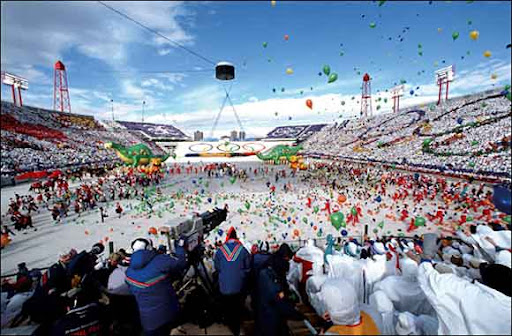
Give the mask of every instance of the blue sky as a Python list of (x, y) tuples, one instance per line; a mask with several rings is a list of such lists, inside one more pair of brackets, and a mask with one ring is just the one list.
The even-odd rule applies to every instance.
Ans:
[[(436, 98), (433, 71), (454, 63), (457, 72), (452, 94), (460, 95), (510, 83), (511, 49), (505, 49), (511, 41), (511, 2), (451, 1), (386, 2), (380, 7), (377, 2), (277, 2), (273, 8), (270, 1), (251, 2), (108, 2), (106, 3), (215, 62), (227, 60), (236, 64), (237, 78), (231, 84), (231, 97), (249, 135), (263, 135), (276, 125), (330, 122), (358, 114), (361, 79), (365, 72), (371, 74), (374, 97), (390, 98), (385, 91), (401, 80), (408, 81), (401, 106), (428, 103)], [(213, 120), (224, 98), (223, 84), (215, 80), (212, 65), (172, 45), (95, 2), (2, 2), (2, 69), (29, 78), (30, 88), (24, 95), (25, 104), (48, 108), (52, 106), (52, 65), (59, 58), (67, 65), (72, 112), (90, 114), (102, 119), (111, 119), (110, 99), (114, 99), (115, 117), (124, 120), (139, 120), (142, 101), (146, 101), (145, 121), (175, 124), (190, 134), (198, 128), (208, 134)], [(216, 136), (237, 127), (231, 109), (225, 108)], [(318, 75), (325, 63), (339, 76), (336, 82), (327, 85), (327, 77)], [(387, 103), (374, 101), (374, 107), (381, 105), (378, 113), (387, 113), (393, 106), (389, 98)], [(2, 99), (11, 100), (8, 87), (2, 86)], [(471, 30), (479, 31), (479, 40), (473, 41), (468, 37)], [(307, 109), (304, 101), (313, 99), (314, 110)], [(487, 49), (493, 54), (489, 59), (482, 55)], [(458, 40), (452, 40), (452, 32), (459, 32)], [(285, 73), (287, 68), (293, 69), (292, 76)]]

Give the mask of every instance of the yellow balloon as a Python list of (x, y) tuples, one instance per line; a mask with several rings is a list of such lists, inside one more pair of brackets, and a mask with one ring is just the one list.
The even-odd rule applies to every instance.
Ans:
[(483, 56), (487, 58), (491, 57), (491, 55), (492, 55), (490, 51), (488, 51), (488, 50), (484, 52)]
[(479, 32), (476, 30), (474, 30), (470, 32), (469, 37), (473, 40), (477, 40), (479, 37)]
[(286, 74), (290, 75), (293, 74), (293, 69), (291, 68), (287, 68), (286, 70)]
[(442, 28), (437, 28), (438, 33), (442, 32)]
[(271, 6), (274, 7), (276, 6), (276, 1), (274, 0), (271, 1)]

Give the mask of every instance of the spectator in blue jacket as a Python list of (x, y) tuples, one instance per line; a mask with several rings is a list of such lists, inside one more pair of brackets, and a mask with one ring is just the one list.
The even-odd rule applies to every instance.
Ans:
[(160, 254), (154, 250), (151, 242), (143, 238), (139, 238), (132, 242), (132, 248), (134, 252), (131, 256), (130, 266), (126, 271), (126, 281), (129, 285), (131, 291), (135, 297), (139, 308), (140, 317), (142, 326), (146, 336), (169, 335), (172, 328), (177, 327), (179, 311), (179, 306), (178, 299), (172, 285), (170, 277), (181, 273), (187, 266), (185, 249), (182, 239), (176, 248), (176, 256), (172, 256), (167, 254)]
[(285, 247), (280, 247), (278, 253), (274, 254), (271, 259), (258, 273), (256, 290), (257, 294), (256, 306), (255, 331), (256, 335), (269, 336), (288, 335), (287, 320), (303, 320), (304, 316), (294, 308), (293, 304), (288, 298), (286, 294), (286, 287), (283, 282), (287, 282), (282, 277), (282, 272), (286, 273), (284, 264), (288, 263), (289, 257), (288, 246), (284, 243)]
[(240, 334), (240, 328), (241, 313), (243, 310), (243, 306), (245, 297), (246, 285), (250, 272), (251, 258), (249, 253), (238, 239), (235, 229), (232, 227), (228, 230), (226, 242), (217, 249), (214, 258), (214, 263), (215, 269), (218, 274), (218, 279), (220, 291), (222, 298), (226, 323), (235, 336)]

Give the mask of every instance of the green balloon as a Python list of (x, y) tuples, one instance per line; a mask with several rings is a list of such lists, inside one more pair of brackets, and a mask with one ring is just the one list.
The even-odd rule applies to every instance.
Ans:
[(308, 221), (306, 217), (303, 217), (302, 219), (305, 224), (307, 224)]
[(503, 221), (504, 221), (509, 224), (511, 223), (511, 217), (512, 216), (508, 215), (504, 217), (503, 216)]
[(344, 215), (340, 212), (334, 212), (336, 213), (332, 213), (330, 217), (331, 224), (338, 230), (341, 228), (344, 222)]
[(369, 27), (373, 29), (374, 28), (376, 27), (376, 23), (375, 22), (371, 22), (369, 25)]
[(459, 33), (457, 32), (453, 32), (452, 35), (453, 42), (454, 41), (457, 39), (458, 39), (459, 35)]
[(329, 76), (331, 70), (329, 65), (324, 65), (323, 69), (323, 73), (327, 76)]
[(386, 1), (387, 0), (380, 0), (378, 3), (378, 5), (379, 7), (383, 5)]
[(229, 181), (230, 181), (231, 184), (234, 184), (236, 181), (236, 177), (234, 176), (232, 177), (231, 177)]
[(384, 103), (387, 103), (388, 99), (386, 98), (384, 98)]
[(421, 217), (422, 216), (417, 216), (415, 219), (414, 225), (417, 227), (421, 226), (425, 226), (425, 218)]
[(472, 146), (475, 146), (479, 144), (480, 143), (476, 140), (473, 140), (471, 143)]
[(377, 105), (376, 109), (379, 110), (380, 110), (381, 106), (379, 105)]
[(319, 209), (319, 207), (318, 206), (314, 206), (314, 208), (313, 209), (315, 214), (318, 213)]
[(426, 147), (430, 145), (433, 141), (433, 139), (429, 138), (430, 139), (425, 139), (423, 142), (423, 147)]
[(381, 222), (376, 225), (381, 229), (383, 229), (384, 225), (384, 223), (382, 220)]
[(340, 52), (340, 56), (344, 56), (344, 53), (342, 52)]
[(473, 221), (473, 217), (471, 216), (467, 216), (466, 221), (469, 222)]
[(475, 167), (475, 163), (473, 162), (469, 162), (468, 166), (469, 165), (471, 167)]
[(351, 208), (351, 213), (353, 216), (357, 215), (357, 209), (354, 207)]
[(266, 48), (268, 44), (266, 43), (268, 42), (263, 42), (263, 47)]
[(332, 73), (329, 77), (328, 82), (329, 83), (335, 82), (338, 78), (338, 75), (336, 73)]
[(245, 203), (245, 207), (248, 211), (250, 208), (251, 204), (248, 202)]

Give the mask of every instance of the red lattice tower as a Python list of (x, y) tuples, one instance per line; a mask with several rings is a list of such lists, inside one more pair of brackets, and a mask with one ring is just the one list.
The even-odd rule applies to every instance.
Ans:
[(66, 112), (71, 112), (70, 100), (69, 95), (68, 87), (67, 76), (66, 70), (64, 64), (60, 60), (55, 63), (54, 68), (54, 101), (53, 108), (55, 111)]
[(435, 71), (436, 81), (439, 88), (438, 100), (437, 105), (439, 105), (442, 101), (442, 96), (443, 86), (445, 86), (446, 87), (445, 92), (445, 101), (448, 100), (449, 84), (451, 82), (454, 80), (454, 75), (455, 73), (453, 64), (449, 66)]
[(362, 91), (361, 106), (361, 110), (360, 114), (362, 118), (367, 118), (372, 116), (371, 90), (371, 79), (370, 77), (366, 72), (363, 77)]

